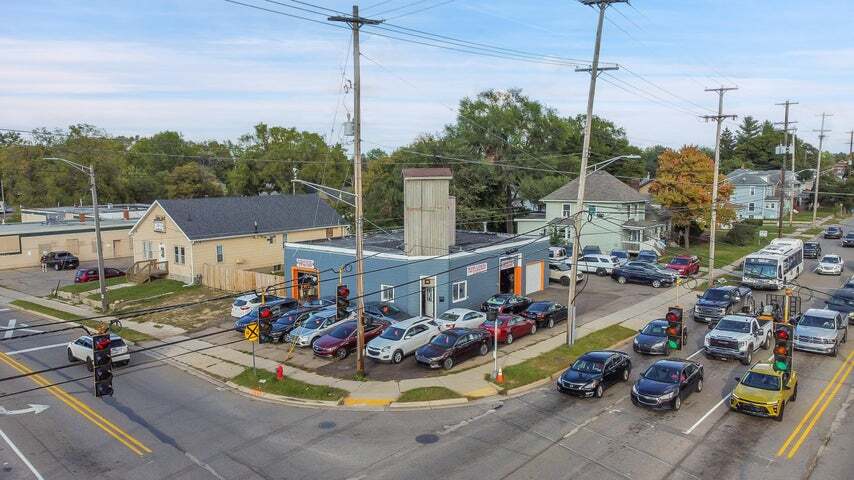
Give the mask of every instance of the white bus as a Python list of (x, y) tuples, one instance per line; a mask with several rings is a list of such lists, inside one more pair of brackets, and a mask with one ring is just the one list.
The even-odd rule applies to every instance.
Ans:
[(788, 283), (800, 275), (804, 268), (803, 249), (803, 243), (800, 239), (784, 238), (772, 240), (770, 244), (759, 251), (749, 255), (744, 259), (742, 283), (755, 289), (781, 289)]

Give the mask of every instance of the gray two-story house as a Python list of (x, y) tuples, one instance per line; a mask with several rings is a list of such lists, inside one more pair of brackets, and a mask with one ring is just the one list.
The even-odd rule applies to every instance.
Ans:
[[(727, 175), (727, 181), (733, 185), (733, 191), (729, 201), (735, 206), (737, 219), (752, 219), (775, 220), (779, 215), (779, 192), (782, 187), (779, 170), (758, 171), (742, 169), (737, 169)], [(785, 171), (785, 183), (783, 211), (786, 215), (792, 207), (790, 193), (793, 188), (796, 201), (800, 198), (803, 185), (799, 180), (793, 178), (791, 172)]]
[[(583, 209), (580, 246), (597, 245), (605, 253), (613, 249), (623, 249), (633, 254), (646, 249), (661, 251), (665, 245), (664, 240), (670, 232), (670, 216), (665, 210), (652, 205), (647, 195), (640, 193), (605, 171), (597, 171), (587, 175)], [(546, 224), (556, 219), (565, 219), (556, 226), (568, 243), (574, 243), (571, 216), (575, 213), (579, 180), (575, 179), (544, 197), (541, 201), (545, 210), (516, 220), (517, 233), (531, 232), (540, 229), (547, 230)]]

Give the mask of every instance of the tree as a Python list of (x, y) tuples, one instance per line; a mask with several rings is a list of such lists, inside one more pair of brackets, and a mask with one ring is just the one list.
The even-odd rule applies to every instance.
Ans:
[(176, 166), (167, 177), (165, 188), (167, 194), (169, 198), (192, 198), (214, 196), (221, 196), (224, 192), (224, 185), (220, 183), (210, 170), (194, 162), (190, 162), (183, 165)]
[[(711, 187), (713, 180), (713, 160), (696, 146), (685, 146), (678, 151), (667, 149), (658, 157), (658, 168), (655, 180), (649, 189), (656, 201), (671, 211), (673, 224), (682, 228), (686, 248), (690, 247), (689, 233), (692, 222), (696, 223), (700, 228), (705, 228), (710, 223)], [(717, 219), (717, 224), (728, 224), (734, 217), (734, 210), (727, 205), (732, 191), (732, 185), (722, 180), (719, 181)]]

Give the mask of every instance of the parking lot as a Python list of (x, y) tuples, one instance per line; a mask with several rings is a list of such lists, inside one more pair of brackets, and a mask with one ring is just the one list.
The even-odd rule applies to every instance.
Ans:
[[(50, 294), (55, 288), (74, 283), (74, 269), (56, 271), (51, 269), (43, 273), (40, 267), (28, 267), (16, 269), (0, 270), (0, 286), (37, 296), (45, 296)], [(121, 257), (117, 258), (105, 259), (105, 267), (117, 268), (125, 272), (132, 264), (133, 257)], [(85, 261), (80, 263), (80, 268), (92, 268), (97, 267), (97, 261)]]

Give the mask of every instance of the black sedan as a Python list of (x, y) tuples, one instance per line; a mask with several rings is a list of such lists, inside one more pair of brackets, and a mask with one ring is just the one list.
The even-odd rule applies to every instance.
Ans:
[(598, 398), (602, 397), (605, 388), (619, 381), (628, 381), (631, 369), (631, 360), (628, 354), (617, 351), (593, 351), (584, 354), (575, 361), (571, 367), (562, 374), (555, 383), (560, 392), (586, 397), (594, 396)]
[(828, 226), (824, 233), (824, 239), (841, 239), (843, 236), (843, 231), (840, 227), (836, 226)]
[(822, 252), (821, 245), (817, 242), (812, 241), (808, 242), (804, 242), (803, 247), (803, 254), (804, 258), (819, 258), (822, 256)]
[(702, 364), (688, 360), (661, 360), (648, 367), (632, 388), (631, 397), (634, 406), (643, 406), (655, 409), (666, 409), (679, 410), (684, 399), (693, 391), (701, 392), (703, 387), (703, 378), (704, 374)]
[(481, 311), (486, 312), (493, 310), (497, 311), (499, 313), (512, 313), (519, 314), (528, 308), (532, 302), (531, 298), (510, 294), (496, 294), (491, 297), (481, 305)]
[(538, 327), (545, 327), (552, 328), (556, 323), (567, 320), (568, 311), (567, 307), (552, 301), (537, 301), (530, 304), (527, 309), (520, 313), (521, 316), (534, 320)]
[(477, 355), (486, 355), (489, 351), (491, 336), (486, 330), (461, 328), (454, 328), (441, 333), (428, 343), (417, 349), (415, 353), (416, 361), (420, 364), (433, 368), (451, 369), (455, 364)]
[[(662, 354), (666, 356), (670, 354), (670, 349), (667, 345), (667, 337), (666, 330), (668, 326), (668, 322), (664, 319), (656, 319), (648, 323), (639, 333), (635, 338), (633, 342), (633, 351), (646, 354)], [(683, 324), (683, 329), (687, 336), (687, 329)]]
[(840, 244), (844, 247), (854, 247), (854, 231), (849, 231), (842, 239)]
[(303, 306), (286, 312), (278, 317), (271, 325), (270, 338), (275, 342), (281, 342), (287, 335), (292, 330), (300, 325), (302, 321), (310, 315), (310, 313), (322, 309), (318, 307), (307, 307)]
[(628, 282), (649, 284), (656, 288), (663, 286), (672, 285), (675, 281), (675, 276), (648, 265), (638, 262), (633, 262), (614, 269), (612, 272), (611, 277), (621, 284), (624, 284)]

